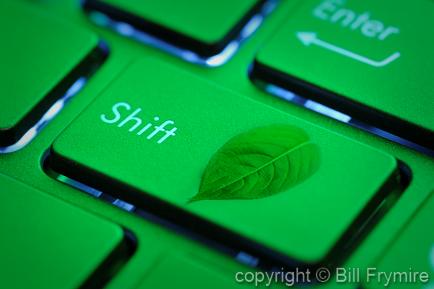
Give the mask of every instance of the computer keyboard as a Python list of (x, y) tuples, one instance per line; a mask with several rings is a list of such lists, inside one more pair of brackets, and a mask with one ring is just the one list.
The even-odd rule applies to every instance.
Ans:
[[(434, 241), (431, 235), (434, 161), (432, 124), (434, 92), (430, 80), (434, 39), (432, 25), (434, 2), (427, 0), (407, 1), (308, 0), (179, 1), (171, 0), (149, 1), (98, 1), (4, 0), (0, 5), (0, 29), (3, 40), (0, 50), (0, 190), (2, 197), (0, 223), (5, 232), (0, 239), (0, 288), (223, 288), (285, 286), (364, 288), (430, 288), (434, 283)], [(407, 280), (386, 279), (394, 272), (405, 272)], [(305, 279), (290, 279), (298, 271)]]

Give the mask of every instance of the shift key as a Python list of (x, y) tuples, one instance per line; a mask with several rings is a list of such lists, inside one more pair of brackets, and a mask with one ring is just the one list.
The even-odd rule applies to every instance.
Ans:
[[(257, 54), (251, 76), (256, 81), (274, 85), (320, 103), (351, 117), (354, 122), (377, 128), (405, 139), (424, 148), (433, 149), (434, 139), (434, 88), (433, 84), (434, 64), (434, 2), (429, 0), (403, 1), (386, 0), (382, 1), (370, 0), (309, 0), (303, 2), (299, 9), (290, 13), (279, 29)], [(330, 115), (343, 121), (339, 114)]]
[(296, 260), (304, 264), (319, 264), (332, 256), (337, 259), (347, 252), (354, 235), (347, 233), (363, 231), (360, 227), (387, 197), (400, 191), (400, 175), (396, 159), (385, 153), (260, 104), (164, 63), (149, 59), (144, 59), (133, 64), (110, 85), (87, 110), (82, 113), (54, 142), (47, 166), (59, 174), (126, 201), (206, 237), (252, 254), (285, 260)]

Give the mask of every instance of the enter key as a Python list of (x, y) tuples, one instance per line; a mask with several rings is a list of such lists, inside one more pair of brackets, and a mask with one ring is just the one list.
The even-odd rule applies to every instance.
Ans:
[[(434, 88), (432, 84), (432, 77), (434, 70), (434, 29), (434, 1), (420, 0), (411, 2), (387, 0), (382, 1), (368, 0), (364, 1), (350, 0), (312, 0), (303, 2), (297, 11), (291, 13), (281, 27), (259, 52), (251, 71), (251, 78), (269, 91), (277, 95), (297, 102), (297, 97), (289, 97), (285, 90), (320, 104), (308, 106), (309, 102), (302, 102), (304, 106), (340, 120), (364, 127), (379, 129), (384, 132), (400, 137), (402, 142), (410, 141), (421, 149), (432, 152), (434, 140), (433, 134), (434, 124)], [(336, 113), (330, 113), (324, 106), (332, 109)]]

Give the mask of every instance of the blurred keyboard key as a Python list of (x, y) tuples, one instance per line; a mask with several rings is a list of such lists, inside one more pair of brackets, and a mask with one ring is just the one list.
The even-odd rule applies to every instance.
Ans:
[(29, 288), (38, 289), (50, 289), (96, 288), (103, 285), (115, 273), (130, 254), (122, 228), (105, 220), (99, 218), (10, 178), (0, 174), (0, 190), (2, 198), (0, 205), (1, 216), (0, 221), (0, 226), (2, 233), (0, 240), (0, 277), (2, 288), (15, 289)]
[(83, 86), (87, 78), (101, 63), (105, 57), (106, 52), (102, 51), (97, 38), (94, 34), (84, 29), (73, 26), (63, 22), (28, 3), (24, 4), (19, 1), (1, 1), (0, 8), (2, 15), (0, 19), (0, 33), (2, 37), (2, 44), (0, 48), (0, 92), (1, 96), (0, 101), (0, 152), (8, 152), (16, 150), (28, 143), (40, 130), (43, 126), (57, 114), (67, 100)]
[(190, 62), (195, 62), (209, 66), (221, 65), (233, 55), (241, 42), (257, 29), (263, 19), (275, 6), (276, 0), (240, 0), (236, 1), (226, 0), (188, 0), (184, 1), (172, 0), (86, 0), (83, 5), (85, 10), (91, 13), (93, 19), (100, 24), (110, 27), (121, 34), (137, 39), (176, 55)]

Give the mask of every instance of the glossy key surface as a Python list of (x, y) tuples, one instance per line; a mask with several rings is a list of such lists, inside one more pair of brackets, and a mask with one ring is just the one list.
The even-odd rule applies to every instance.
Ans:
[[(108, 87), (103, 94), (62, 133), (52, 146), (49, 166), (55, 171), (154, 212), (163, 217), (220, 241), (249, 246), (243, 241), (239, 241), (238, 234), (269, 249), (275, 250), (288, 257), (311, 263), (319, 262), (332, 251), (348, 229), (364, 220), (386, 195), (396, 190), (399, 185), (396, 160), (392, 156), (257, 103), (161, 62), (147, 59), (134, 63)], [(274, 124), (289, 124), (304, 130), (319, 147), (321, 160), (318, 171), (310, 178), (285, 192), (266, 198), (251, 200), (206, 200), (188, 203), (198, 192), (202, 174), (212, 155), (229, 139), (248, 130)], [(223, 234), (213, 224), (230, 232)], [(164, 133), (157, 129), (164, 123)]]
[(434, 88), (432, 84), (432, 77), (434, 70), (434, 29), (434, 1), (420, 0), (411, 2), (387, 0), (383, 1), (331, 0), (310, 0), (301, 2), (298, 8), (288, 14), (281, 26), (259, 51), (252, 74), (254, 79), (281, 87), (351, 116), (358, 121), (384, 130), (433, 150), (434, 136)]
[(2, 288), (18, 289), (27, 288), (41, 289), (98, 288), (93, 286), (101, 286), (119, 269), (115, 265), (119, 266), (126, 257), (122, 253), (124, 242), (124, 233), (121, 227), (91, 214), (8, 177), (0, 174), (0, 195), (2, 199), (0, 203), (0, 227), (2, 231), (0, 242), (0, 279)]
[(102, 62), (103, 53), (97, 49), (98, 40), (95, 34), (80, 27), (75, 26), (58, 19), (53, 15), (47, 14), (39, 7), (34, 7), (33, 3), (24, 4), (19, 1), (1, 1), (0, 6), (2, 13), (0, 20), (0, 33), (2, 37), (2, 43), (0, 47), (0, 95), (0, 147), (8, 146), (18, 142), (23, 135), (33, 127), (34, 132), (27, 137), (33, 136), (41, 127), (34, 127), (43, 117), (47, 122), (54, 116), (63, 105), (60, 101), (56, 107), (51, 108), (56, 101), (69, 96), (78, 90), (83, 84), (85, 78)]

